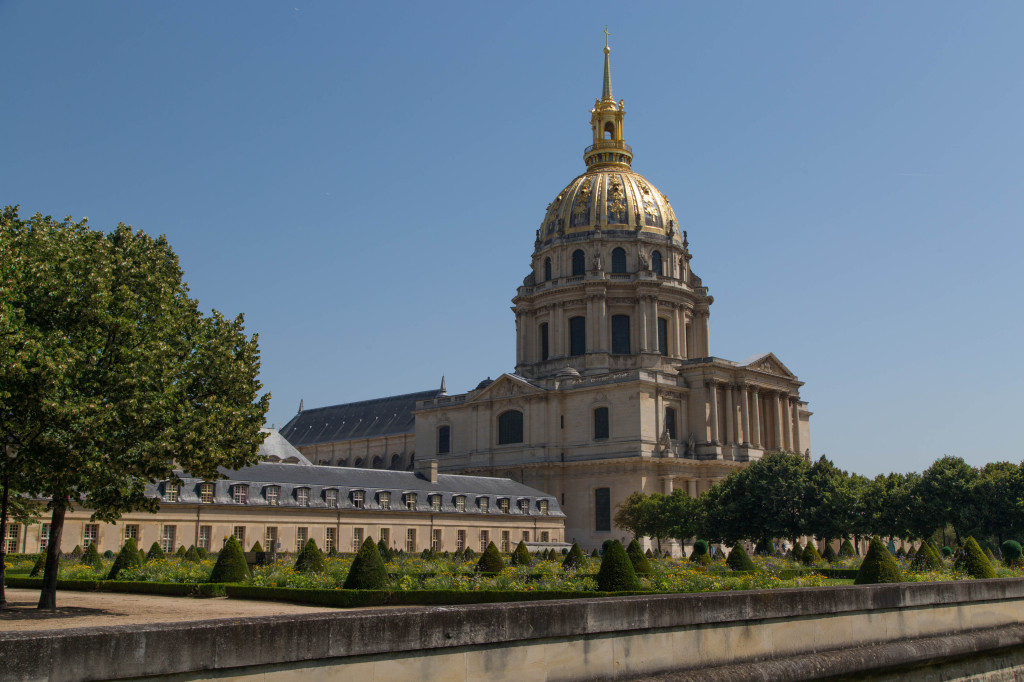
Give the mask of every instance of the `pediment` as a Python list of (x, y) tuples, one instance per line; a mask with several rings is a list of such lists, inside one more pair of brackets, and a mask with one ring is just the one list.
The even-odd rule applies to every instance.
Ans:
[(769, 374), (792, 379), (796, 379), (796, 375), (791, 372), (774, 354), (769, 352), (749, 358), (741, 363), (740, 366), (749, 369)]
[(521, 377), (506, 373), (499, 377), (466, 402), (472, 402), (523, 397), (543, 394), (544, 390), (537, 387)]

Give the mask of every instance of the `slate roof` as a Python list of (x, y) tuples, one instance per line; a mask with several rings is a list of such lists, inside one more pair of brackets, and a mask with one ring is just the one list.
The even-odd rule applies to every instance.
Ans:
[(282, 462), (306, 466), (310, 466), (311, 462), (294, 447), (276, 430), (264, 428), (260, 430), (266, 434), (265, 438), (259, 449), (259, 454), (262, 459), (272, 462)]
[(414, 418), (413, 414), (417, 401), (435, 398), (439, 390), (434, 390), (391, 396), (363, 401), (305, 410), (296, 415), (279, 430), (281, 434), (295, 447), (355, 439), (414, 433)]
[[(519, 507), (519, 500), (527, 500), (531, 515), (539, 515), (540, 501), (547, 501), (548, 516), (564, 517), (555, 497), (507, 478), (438, 474), (436, 484), (413, 472), (310, 465), (306, 466), (263, 462), (238, 470), (219, 469), (224, 478), (214, 482), (213, 504), (235, 505), (231, 488), (240, 482), (248, 485), (247, 507), (270, 507), (265, 491), (268, 486), (278, 486), (278, 507), (299, 507), (295, 491), (300, 488), (309, 488), (308, 504), (300, 506), (315, 509), (329, 509), (326, 491), (337, 490), (337, 509), (354, 510), (352, 491), (359, 490), (365, 492), (363, 509), (385, 512), (380, 505), (379, 492), (390, 492), (390, 511), (407, 512), (404, 493), (417, 494), (415, 511), (432, 512), (430, 495), (441, 494), (441, 512), (456, 512), (455, 496), (465, 496), (466, 513), (480, 513), (479, 498), (487, 496), (489, 504), (488, 514), (501, 514), (499, 499), (509, 498), (510, 515), (525, 515)], [(200, 504), (200, 487), (203, 481), (177, 470), (181, 485), (176, 502), (163, 501), (160, 505)], [(164, 495), (166, 483), (147, 485), (147, 495), (154, 497)]]

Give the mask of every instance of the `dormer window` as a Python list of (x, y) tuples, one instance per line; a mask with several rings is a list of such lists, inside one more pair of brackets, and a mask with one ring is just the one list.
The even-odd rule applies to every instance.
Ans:
[(248, 485), (244, 484), (234, 484), (231, 488), (233, 502), (237, 504), (246, 504), (248, 497)]
[(386, 510), (391, 510), (390, 499), (390, 492), (379, 492), (378, 495), (378, 501), (381, 509)]
[(430, 496), (429, 500), (432, 511), (440, 511), (442, 504), (442, 496), (436, 494)]
[(461, 512), (465, 512), (465, 496), (455, 496), (454, 503), (456, 511)]
[(300, 506), (309, 506), (310, 490), (311, 489), (303, 487), (304, 488), (296, 488), (295, 493), (296, 503)]
[(408, 510), (415, 510), (417, 497), (415, 493), (405, 493), (405, 503)]
[(266, 486), (264, 489), (264, 495), (268, 505), (275, 506), (279, 504), (279, 500), (280, 490), (279, 486)]
[(351, 494), (352, 503), (354, 508), (360, 509), (364, 508), (365, 491), (359, 490), (354, 490)]
[(520, 499), (518, 502), (518, 507), (520, 511), (524, 514), (528, 515), (530, 512), (530, 505), (528, 499)]
[(175, 482), (170, 482), (164, 483), (163, 500), (169, 502), (174, 502), (178, 501), (179, 491), (179, 485)]
[(334, 489), (329, 489), (325, 491), (325, 500), (327, 508), (338, 508), (338, 490)]
[(499, 507), (502, 513), (506, 514), (510, 513), (510, 502), (508, 498), (500, 498), (499, 501)]
[(212, 503), (213, 501), (215, 485), (212, 483), (205, 482), (200, 485), (200, 499), (201, 503)]
[(482, 513), (489, 513), (489, 497), (481, 497), (478, 501), (479, 508)]
[(545, 516), (549, 514), (548, 500), (540, 500), (538, 503), (538, 507), (540, 515), (544, 515)]

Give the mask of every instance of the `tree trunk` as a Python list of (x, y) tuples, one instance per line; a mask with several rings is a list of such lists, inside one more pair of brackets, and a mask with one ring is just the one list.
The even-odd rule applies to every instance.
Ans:
[(54, 611), (56, 610), (56, 599), (57, 577), (59, 567), (61, 539), (66, 508), (61, 505), (53, 508), (50, 530), (47, 546), (47, 556), (44, 571), (43, 583), (37, 608)]
[(2, 501), (0, 501), (0, 610), (7, 606), (5, 595), (5, 563), (7, 540), (7, 520), (9, 501), (9, 462), (4, 462), (3, 488)]

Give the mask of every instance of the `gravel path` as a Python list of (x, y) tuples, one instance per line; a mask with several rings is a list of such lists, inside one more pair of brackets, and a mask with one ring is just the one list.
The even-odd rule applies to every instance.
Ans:
[(101, 626), (111, 626), (204, 620), (222, 618), (265, 616), (292, 614), (304, 614), (338, 610), (329, 608), (268, 601), (256, 601), (222, 598), (199, 598), (96, 592), (57, 591), (57, 612), (40, 611), (35, 608), (39, 597), (39, 589), (6, 588), (7, 608), (0, 610), (0, 632), (49, 630)]

